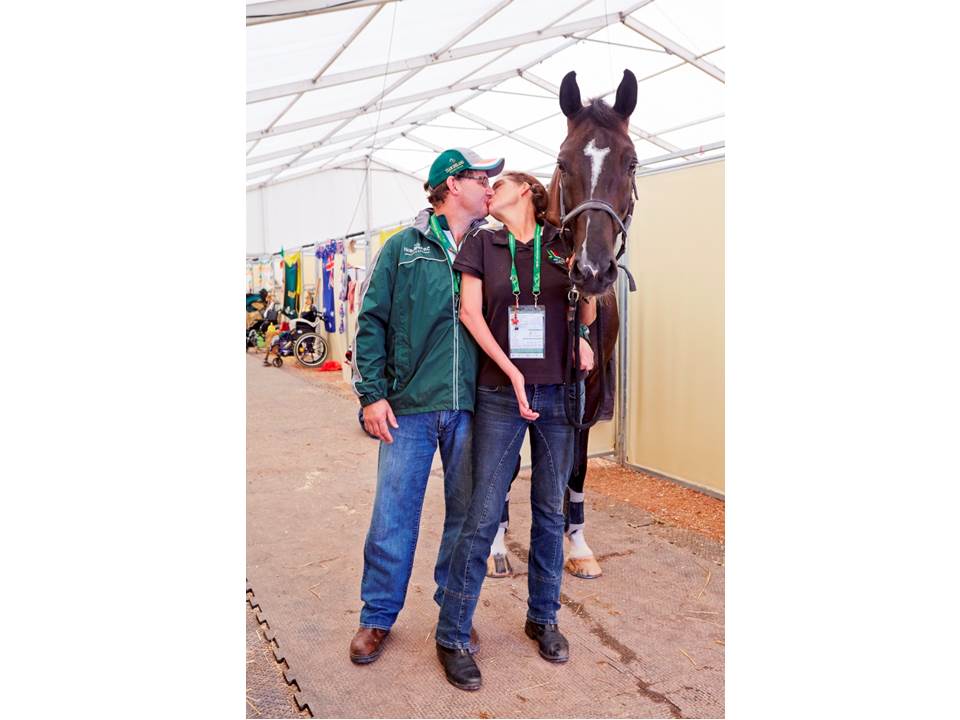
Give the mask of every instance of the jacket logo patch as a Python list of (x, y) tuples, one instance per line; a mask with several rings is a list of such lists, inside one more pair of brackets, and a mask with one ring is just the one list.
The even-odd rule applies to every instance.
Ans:
[(404, 247), (402, 250), (405, 255), (410, 256), (425, 254), (428, 255), (433, 254), (430, 248), (417, 242), (417, 243), (410, 247)]

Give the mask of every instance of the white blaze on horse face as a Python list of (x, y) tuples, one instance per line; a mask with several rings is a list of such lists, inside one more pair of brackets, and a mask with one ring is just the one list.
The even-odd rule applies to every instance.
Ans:
[(590, 199), (593, 199), (593, 195), (599, 178), (606, 155), (610, 152), (610, 148), (598, 148), (595, 143), (595, 139), (591, 139), (584, 149), (583, 153), (591, 159), (591, 180)]
[[(595, 139), (591, 138), (590, 142), (586, 146), (583, 151), (586, 156), (590, 158), (591, 164), (591, 179), (590, 198), (592, 201), (594, 192), (600, 176), (606, 155), (610, 152), (610, 148), (599, 148), (596, 146)], [(589, 235), (590, 216), (588, 214), (583, 246), (581, 254), (580, 263), (584, 270), (588, 269), (596, 275), (598, 270), (589, 260), (587, 254), (587, 242)]]
[(597, 273), (597, 269), (589, 260), (587, 253), (587, 242), (589, 235), (590, 216), (588, 213), (587, 219), (583, 245), (582, 245), (580, 261), (581, 269), (585, 271), (588, 269), (595, 274)]

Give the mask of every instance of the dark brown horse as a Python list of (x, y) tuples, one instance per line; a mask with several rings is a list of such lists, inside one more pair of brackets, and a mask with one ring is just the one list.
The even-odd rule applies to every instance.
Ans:
[[(567, 136), (560, 148), (557, 165), (550, 183), (547, 221), (562, 229), (569, 250), (568, 266), (572, 286), (582, 295), (598, 297), (598, 320), (590, 327), (591, 339), (598, 361), (585, 380), (584, 421), (611, 419), (616, 378), (614, 356), (619, 327), (619, 315), (613, 287), (618, 275), (618, 261), (625, 243), (634, 205), (637, 156), (628, 128), (629, 118), (637, 104), (637, 82), (633, 72), (625, 70), (612, 107), (599, 98), (583, 106), (575, 72), (568, 73), (562, 81), (559, 97), (560, 107), (567, 119)], [(576, 431), (576, 454), (565, 503), (570, 548), (565, 566), (575, 576), (587, 579), (599, 577), (602, 571), (584, 537), (583, 485), (586, 473), (589, 426)], [(496, 577), (510, 574), (501, 532), (496, 538), (488, 563), (488, 575)], [(500, 528), (506, 529), (509, 509), (505, 507)]]
[[(624, 248), (634, 205), (637, 155), (627, 127), (637, 101), (637, 80), (631, 71), (625, 70), (612, 108), (599, 99), (583, 107), (574, 71), (565, 75), (560, 90), (560, 107), (567, 118), (568, 134), (560, 149), (557, 166), (550, 184), (550, 204), (546, 219), (566, 231), (571, 246), (570, 279), (582, 294), (598, 296), (598, 319), (590, 329), (599, 361), (587, 377), (583, 418), (588, 419), (611, 419), (616, 376), (614, 355), (619, 326), (619, 316), (613, 286), (618, 274), (618, 260)], [(587, 472), (588, 427), (577, 430), (576, 455), (567, 491), (567, 533), (571, 547), (564, 567), (575, 576), (587, 579), (598, 577), (602, 571), (584, 537), (583, 483)]]

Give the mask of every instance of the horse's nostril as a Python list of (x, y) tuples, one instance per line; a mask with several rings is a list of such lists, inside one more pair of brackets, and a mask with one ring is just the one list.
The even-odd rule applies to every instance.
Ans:
[(618, 267), (616, 261), (613, 259), (604, 274), (604, 279), (611, 282), (616, 279), (618, 271)]
[(579, 262), (574, 262), (570, 275), (572, 280), (576, 283), (580, 283), (585, 280), (585, 276), (581, 269)]

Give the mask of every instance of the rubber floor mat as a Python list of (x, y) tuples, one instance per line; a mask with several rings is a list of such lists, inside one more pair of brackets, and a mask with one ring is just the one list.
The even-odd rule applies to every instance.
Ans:
[(483, 689), (468, 694), (447, 684), (436, 656), (433, 634), (437, 616), (432, 573), (440, 538), (443, 509), (439, 459), (428, 486), (416, 558), (405, 605), (378, 661), (359, 667), (348, 661), (348, 646), (357, 627), (363, 546), (374, 494), (378, 443), (365, 437), (356, 420), (357, 404), (282, 369), (262, 368), (249, 359), (247, 390), (247, 578), (277, 646), (276, 654), (289, 665), (285, 679), (298, 685), (297, 700), (316, 717), (482, 717), (632, 717), (724, 717), (723, 547), (670, 542), (648, 513), (590, 491), (587, 478), (587, 537), (603, 567), (604, 576), (590, 581), (564, 576), (559, 624), (571, 644), (571, 661), (559, 666), (540, 659), (535, 644), (524, 635), (530, 517), (528, 472), (520, 474), (511, 496), (511, 529), (507, 536), (515, 576), (485, 581), (474, 623), (482, 644), (477, 660), (483, 674)]

